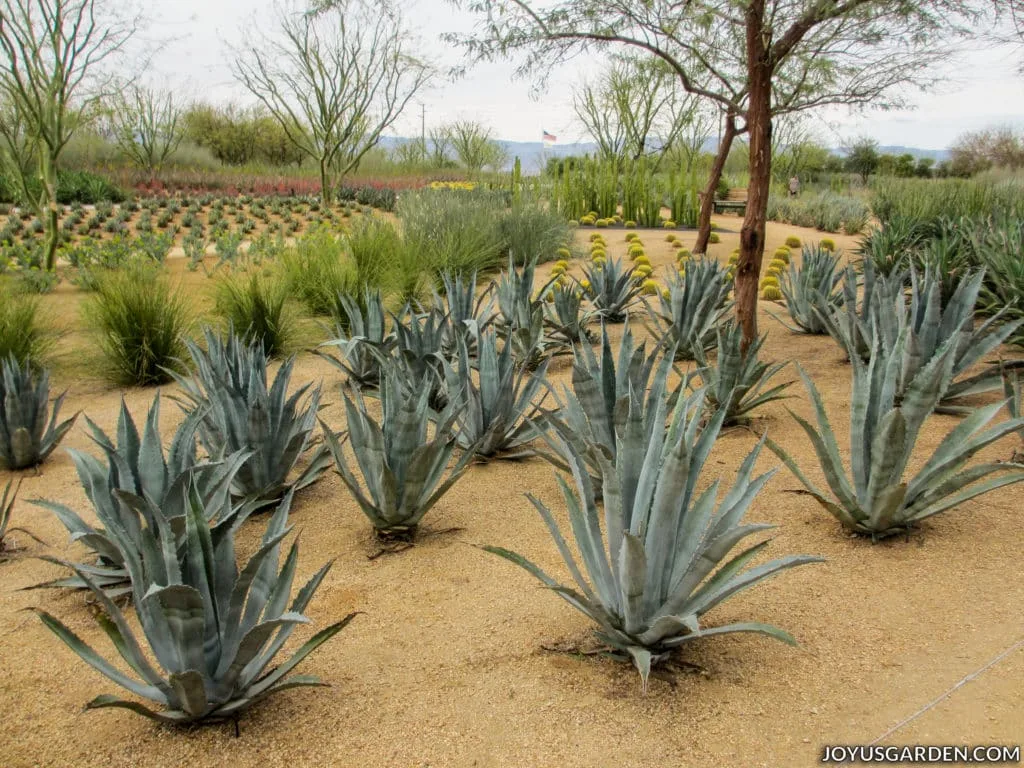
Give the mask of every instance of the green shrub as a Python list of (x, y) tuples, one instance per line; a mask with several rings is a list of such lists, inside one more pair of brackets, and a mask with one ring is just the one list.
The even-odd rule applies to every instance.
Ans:
[(339, 293), (355, 294), (357, 282), (357, 271), (353, 263), (345, 255), (344, 241), (326, 229), (316, 228), (298, 239), (293, 247), (281, 254), (280, 263), (283, 276), (289, 292), (304, 304), (309, 312), (314, 315), (338, 317)]
[(29, 361), (36, 363), (42, 362), (51, 348), (54, 340), (51, 331), (43, 324), (38, 299), (27, 295), (13, 293), (0, 286), (0, 359), (5, 359), (12, 355), (23, 365)]
[(280, 357), (288, 351), (295, 334), (295, 322), (288, 305), (288, 285), (277, 276), (263, 277), (257, 274), (246, 275), (241, 274), (224, 278), (217, 283), (215, 309), (246, 343), (254, 342), (259, 344), (268, 357)]
[(118, 385), (147, 386), (167, 382), (172, 378), (167, 369), (177, 370), (185, 353), (184, 338), (191, 326), (192, 314), (186, 298), (163, 274), (139, 264), (133, 264), (126, 269), (106, 274), (98, 282), (96, 294), (83, 308), (86, 320), (96, 335), (99, 348), (103, 355), (105, 374)]
[(565, 219), (549, 207), (541, 204), (524, 202), (514, 206), (501, 218), (500, 227), (505, 257), (512, 256), (516, 265), (523, 266), (531, 260), (541, 264), (558, 258), (569, 258), (570, 254), (567, 247), (572, 239), (572, 232)]
[(929, 227), (942, 218), (1024, 217), (1024, 182), (1018, 178), (1000, 179), (945, 179), (941, 180), (899, 179), (885, 177), (874, 180), (871, 186), (871, 209), (884, 228), (894, 218), (907, 218)]
[[(390, 281), (391, 273), (402, 268), (405, 262), (402, 258), (401, 252), (405, 247), (401, 237), (393, 224), (385, 219), (374, 217), (367, 217), (355, 223), (350, 234), (344, 240), (356, 273), (356, 291), (353, 295), (361, 297), (366, 290), (380, 290)], [(400, 273), (395, 278), (399, 284), (405, 284)]]
[(412, 194), (402, 196), (397, 208), (397, 214), (402, 222), (406, 246), (420, 258), (426, 270), (436, 276), (443, 272), (464, 276), (499, 269), (505, 260), (501, 221), (505, 210), (499, 198), (491, 195), (441, 190), (425, 190)]

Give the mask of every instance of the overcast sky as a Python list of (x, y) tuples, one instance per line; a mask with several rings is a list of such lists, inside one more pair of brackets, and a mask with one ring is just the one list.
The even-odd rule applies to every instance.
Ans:
[[(846, 110), (833, 110), (813, 116), (821, 141), (836, 147), (851, 137), (867, 135), (884, 144), (943, 150), (962, 132), (1001, 123), (1024, 127), (1024, 75), (1017, 74), (1012, 52), (979, 43), (974, 50), (949, 63), (942, 74), (945, 84), (940, 92), (912, 96), (916, 110), (851, 116)], [(594, 61), (577, 60), (548, 74), (546, 91), (538, 97), (531, 96), (531, 83), (512, 79), (512, 64), (479, 65), (457, 82), (441, 82), (423, 96), (400, 121), (393, 133), (404, 136), (419, 134), (421, 105), (425, 110), (427, 127), (456, 119), (475, 119), (490, 125), (501, 139), (538, 142), (543, 129), (557, 135), (560, 143), (587, 139), (574, 120), (571, 102), (572, 87), (594, 68)], [(246, 28), (271, 23), (271, 0), (158, 0), (150, 5), (154, 33), (171, 38), (152, 64), (162, 80), (195, 97), (213, 101), (248, 100), (230, 75), (231, 45), (240, 42)], [(461, 57), (438, 38), (446, 30), (468, 31), (473, 21), (444, 0), (410, 0), (402, 6), (419, 39), (419, 49), (444, 68), (457, 64)]]

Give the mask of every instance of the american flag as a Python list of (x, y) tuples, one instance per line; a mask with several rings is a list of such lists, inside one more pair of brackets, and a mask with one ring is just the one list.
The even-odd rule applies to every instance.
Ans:
[(545, 144), (552, 144), (557, 141), (557, 137), (553, 134), (549, 133), (545, 130), (542, 130), (542, 142)]

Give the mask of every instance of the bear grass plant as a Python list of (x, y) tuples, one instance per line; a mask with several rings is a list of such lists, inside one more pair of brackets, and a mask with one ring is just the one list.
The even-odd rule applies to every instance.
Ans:
[(449, 274), (467, 276), (497, 269), (508, 256), (501, 229), (501, 220), (505, 212), (504, 204), (496, 195), (485, 193), (466, 193), (456, 190), (434, 190), (426, 189), (400, 196), (396, 212), (401, 222), (405, 244), (431, 275)]
[[(280, 562), (281, 545), (290, 532), (287, 521), (292, 495), (286, 496), (268, 522), (258, 549), (241, 569), (236, 566), (235, 535), (246, 516), (240, 515), (211, 526), (201, 498), (191, 481), (178, 486), (180, 513), (170, 518), (150, 500), (121, 491), (115, 494), (139, 534), (121, 545), (130, 579), (138, 629), (85, 571), (67, 563), (92, 592), (102, 609), (93, 615), (129, 671), (102, 656), (60, 620), (43, 610), (36, 611), (46, 626), (91, 667), (134, 696), (128, 699), (104, 693), (88, 703), (86, 709), (123, 708), (164, 724), (182, 725), (233, 720), (237, 727), (238, 715), (275, 693), (295, 688), (324, 685), (316, 676), (289, 675), (307, 656), (345, 627), (356, 614), (351, 614), (313, 635), (280, 665), (274, 662), (296, 628), (310, 623), (304, 612), (331, 565), (327, 563), (290, 599), (298, 561), (298, 541), (292, 544), (282, 566)], [(151, 528), (151, 522), (182, 529), (180, 547), (160, 546), (170, 540), (170, 531)]]
[(134, 261), (124, 269), (106, 273), (98, 282), (96, 292), (83, 307), (84, 316), (94, 335), (103, 358), (102, 365), (105, 374), (112, 382), (126, 386), (150, 386), (171, 380), (172, 372), (180, 370), (180, 360), (186, 355), (185, 340), (192, 327), (193, 317), (188, 301), (184, 294), (153, 266)]
[(22, 365), (30, 362), (37, 365), (45, 360), (53, 345), (54, 340), (53, 335), (43, 322), (38, 298), (12, 291), (0, 284), (0, 360), (5, 360), (12, 355)]
[(985, 429), (1003, 406), (1001, 402), (975, 409), (950, 432), (916, 473), (908, 477), (908, 465), (921, 463), (915, 457), (915, 446), (922, 426), (950, 384), (955, 360), (955, 338), (948, 339), (909, 383), (900, 402), (896, 398), (908, 336), (905, 328), (892, 346), (887, 346), (876, 332), (873, 338), (873, 352), (868, 363), (854, 356), (850, 417), (850, 474), (846, 470), (821, 395), (807, 374), (797, 366), (814, 406), (817, 427), (794, 412), (793, 417), (810, 438), (829, 491), (820, 489), (785, 450), (769, 440), (769, 446), (785, 463), (810, 494), (849, 531), (876, 539), (907, 533), (923, 521), (992, 490), (1024, 480), (1024, 465), (990, 461), (968, 467), (968, 461), (988, 446), (1024, 427), (1024, 419), (1010, 419)]
[[(174, 374), (183, 394), (178, 399), (188, 414), (201, 414), (198, 430), (201, 443), (211, 456), (246, 450), (249, 455), (234, 478), (231, 493), (261, 506), (276, 502), (289, 490), (299, 490), (317, 481), (330, 465), (330, 457), (324, 445), (313, 449), (313, 440), (320, 403), (320, 388), (306, 383), (289, 396), (288, 391), (295, 358), (290, 358), (281, 364), (271, 383), (268, 378), (268, 359), (258, 344), (246, 344), (230, 330), (224, 339), (211, 330), (205, 329), (206, 351), (190, 340), (187, 345), (195, 370), (191, 375)], [(289, 478), (300, 459), (308, 453), (307, 464), (293, 480)]]
[[(702, 474), (725, 415), (722, 409), (702, 427), (703, 392), (679, 399), (670, 414), (666, 396), (646, 406), (637, 398), (628, 402), (629, 411), (654, 407), (650, 421), (659, 426), (646, 435), (643, 430), (619, 428), (619, 450), (613, 459), (593, 445), (595, 456), (601, 465), (603, 510), (584, 458), (578, 447), (564, 440), (561, 450), (571, 469), (576, 491), (562, 477), (558, 478), (569, 519), (572, 547), (554, 513), (536, 497), (528, 496), (543, 518), (573, 580), (565, 585), (521, 555), (493, 545), (485, 549), (522, 567), (597, 625), (596, 636), (618, 658), (633, 662), (645, 688), (653, 667), (668, 660), (676, 649), (692, 640), (730, 633), (757, 632), (795, 645), (791, 635), (767, 623), (741, 622), (715, 626), (704, 623), (703, 616), (734, 595), (789, 568), (820, 561), (820, 557), (793, 556), (751, 565), (770, 542), (762, 541), (731, 555), (741, 541), (774, 527), (766, 524), (742, 524), (743, 515), (774, 472), (752, 476), (763, 441), (743, 461), (732, 489), (719, 500), (720, 478), (703, 488)], [(644, 419), (631, 412), (626, 423), (642, 423)]]
[[(453, 426), (464, 405), (450, 398), (444, 411), (432, 415), (429, 408), (430, 388), (425, 382), (412, 386), (403, 381), (394, 365), (385, 368), (379, 391), (381, 417), (378, 422), (368, 414), (366, 402), (356, 387), (342, 392), (348, 431), (340, 438), (325, 424), (321, 424), (339, 476), (373, 526), (378, 539), (387, 542), (412, 541), (423, 518), (465, 472), (473, 457), (473, 451), (467, 451), (449, 468), (456, 444)], [(344, 442), (349, 444), (354, 466), (346, 455)], [(432, 434), (428, 427), (432, 417), (435, 424)]]
[(358, 291), (359, 278), (355, 263), (345, 254), (345, 238), (333, 234), (327, 228), (317, 227), (296, 240), (294, 247), (284, 250), (279, 259), (281, 273), (289, 294), (303, 303), (311, 315), (332, 317), (338, 322), (347, 325), (347, 319), (337, 297), (342, 294), (355, 295)]
[(0, 470), (19, 470), (37, 466), (44, 462), (57, 447), (71, 428), (78, 414), (58, 423), (59, 414), (65, 395), (61, 394), (51, 405), (49, 398), (49, 374), (45, 369), (36, 371), (28, 364), (22, 364), (12, 355), (0, 361)]
[(289, 305), (288, 285), (277, 277), (242, 273), (225, 277), (218, 281), (215, 294), (215, 310), (225, 321), (228, 327), (233, 327), (244, 341), (257, 343), (268, 357), (280, 357), (288, 352), (296, 335), (296, 321)]

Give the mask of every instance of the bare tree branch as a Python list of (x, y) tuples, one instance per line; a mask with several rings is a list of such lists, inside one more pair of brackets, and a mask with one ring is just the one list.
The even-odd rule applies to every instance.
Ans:
[[(8, 63), (0, 69), (0, 94), (18, 114), (34, 146), (41, 186), (40, 194), (30, 201), (46, 225), (46, 268), (54, 269), (59, 239), (57, 198), (57, 172), (62, 153), (77, 129), (97, 115), (97, 107), (111, 91), (115, 79), (107, 66), (124, 53), (128, 44), (140, 29), (141, 18), (103, 0), (0, 0), (0, 50)], [(22, 175), (22, 186), (26, 193), (31, 186), (16, 163), (13, 169)]]
[(343, 5), (327, 3), (311, 12), (299, 12), (284, 6), (278, 6), (279, 35), (263, 37), (237, 56), (234, 67), (235, 77), (258, 99), (282, 127), (292, 145), (319, 165), (323, 200), (330, 201), (332, 176), (350, 173), (434, 75), (430, 66), (407, 52), (408, 38), (397, 12), (382, 14), (354, 2)]

